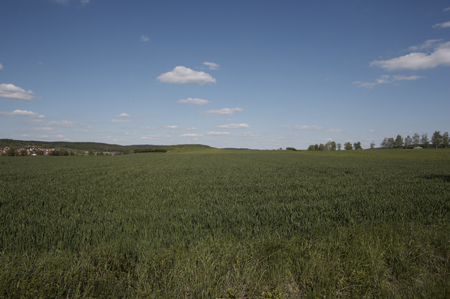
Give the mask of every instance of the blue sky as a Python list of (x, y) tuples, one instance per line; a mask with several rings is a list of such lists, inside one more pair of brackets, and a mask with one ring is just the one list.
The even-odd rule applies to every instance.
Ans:
[(204, 144), (216, 147), (243, 147), (259, 149), (292, 148), (305, 149), (311, 144), (325, 143), (330, 140), (340, 143), (360, 141), (365, 149), (372, 141), (378, 146), (384, 137), (404, 136), (450, 130), (450, 1), (386, 1), (382, 0), (372, 1), (211, 1), (37, 0), (1, 0), (0, 5), (0, 138), (52, 141), (89, 141), (119, 144)]

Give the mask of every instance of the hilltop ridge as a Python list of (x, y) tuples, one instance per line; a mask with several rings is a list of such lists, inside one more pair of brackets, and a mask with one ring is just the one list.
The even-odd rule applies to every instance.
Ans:
[[(25, 140), (4, 139), (0, 139), (0, 148), (7, 147), (5, 146), (20, 148), (33, 147), (48, 148), (52, 148), (68, 150), (86, 150), (92, 149), (95, 151), (104, 151), (106, 150), (116, 152), (120, 152), (133, 150), (138, 149), (165, 148), (169, 149), (175, 145), (153, 145), (149, 144), (131, 145), (123, 145), (103, 143), (93, 142), (80, 142), (58, 141), (47, 141)], [(180, 145), (176, 145), (175, 147), (193, 147), (200, 148), (198, 147), (212, 148), (207, 145), (195, 144), (184, 144)]]

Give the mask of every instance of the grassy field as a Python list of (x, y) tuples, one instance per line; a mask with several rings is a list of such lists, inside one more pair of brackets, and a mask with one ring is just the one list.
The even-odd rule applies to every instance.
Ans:
[(0, 298), (398, 298), (449, 298), (450, 291), (450, 150), (377, 150), (322, 152), (292, 151), (229, 151), (206, 148), (175, 147), (170, 154), (150, 153), (119, 156), (31, 157), (0, 157)]

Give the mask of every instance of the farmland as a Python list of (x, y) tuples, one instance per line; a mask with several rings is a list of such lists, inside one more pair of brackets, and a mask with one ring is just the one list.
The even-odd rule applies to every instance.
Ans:
[(112, 298), (301, 298), (345, 298), (414, 297), (445, 298), (450, 294), (450, 149), (340, 151), (318, 152), (296, 151), (231, 151), (199, 148), (191, 150), (178, 148), (167, 154), (151, 153), (119, 156), (31, 157), (0, 157), (0, 298)]

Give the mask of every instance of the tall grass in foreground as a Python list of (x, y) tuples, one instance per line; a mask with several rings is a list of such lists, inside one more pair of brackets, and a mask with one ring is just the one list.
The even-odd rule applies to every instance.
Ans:
[(4, 157), (0, 159), (0, 261), (0, 298), (108, 298), (112, 297), (141, 298), (342, 298), (417, 297), (444, 298), (450, 295), (449, 257), (450, 253), (450, 152), (445, 150), (405, 151), (384, 150), (319, 155), (302, 152), (210, 152), (191, 154), (145, 154), (109, 157)]

